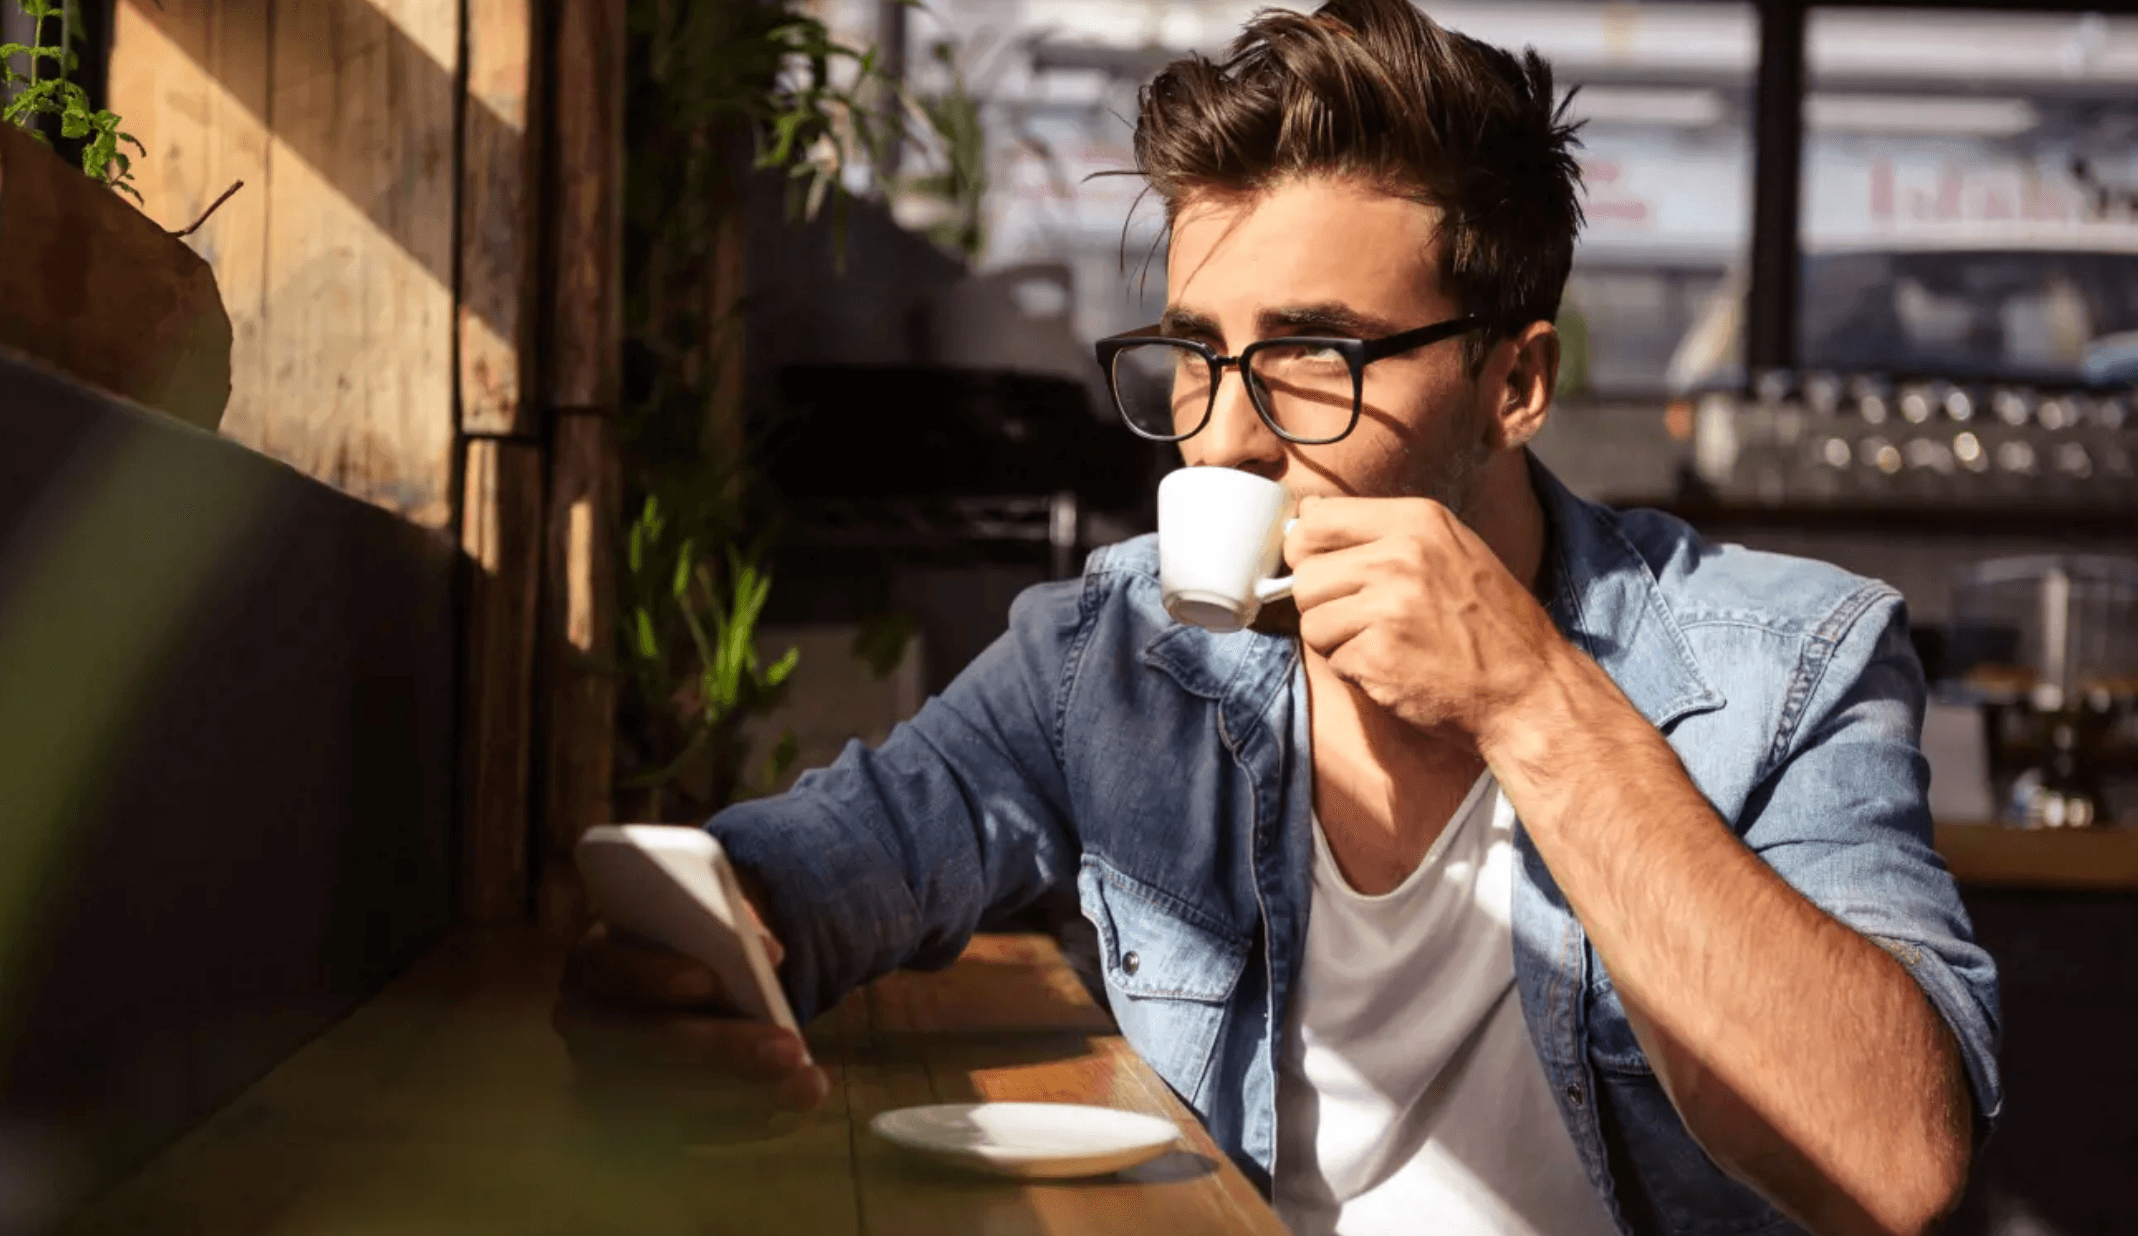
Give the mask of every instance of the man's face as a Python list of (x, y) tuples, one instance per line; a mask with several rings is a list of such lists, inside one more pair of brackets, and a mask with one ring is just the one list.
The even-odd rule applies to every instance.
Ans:
[[(1194, 197), (1176, 215), (1168, 261), (1166, 331), (1236, 356), (1249, 343), (1290, 335), (1348, 335), (1368, 340), (1461, 316), (1439, 285), (1438, 211), (1346, 178), (1293, 179), (1253, 199)], [(1226, 370), (1207, 426), (1180, 446), (1188, 464), (1233, 467), (1280, 481), (1298, 495), (1431, 496), (1461, 513), (1468, 501), (1471, 478), (1487, 453), (1488, 414), (1463, 363), (1460, 337), (1367, 365), (1361, 415), (1350, 435), (1329, 445), (1298, 445), (1280, 438), (1257, 416), (1236, 369)]]

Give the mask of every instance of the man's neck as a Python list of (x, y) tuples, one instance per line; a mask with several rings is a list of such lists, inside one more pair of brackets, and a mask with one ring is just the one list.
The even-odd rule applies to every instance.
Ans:
[(1481, 469), (1465, 517), (1466, 523), (1506, 566), (1510, 573), (1534, 594), (1540, 594), (1547, 581), (1545, 559), (1550, 537), (1550, 521), (1531, 473), (1527, 450), (1523, 448), (1496, 453)]
[[(1378, 706), (1356, 688), (1341, 680), (1318, 653), (1303, 648), (1312, 708), (1317, 807), (1339, 868), (1354, 888), (1370, 894), (1394, 888), (1423, 856), (1486, 765), (1467, 736), (1422, 733)], [(1550, 583), (1546, 569), (1550, 524), (1522, 452), (1515, 451), (1492, 460), (1481, 473), (1466, 514), (1466, 523), (1534, 594)]]

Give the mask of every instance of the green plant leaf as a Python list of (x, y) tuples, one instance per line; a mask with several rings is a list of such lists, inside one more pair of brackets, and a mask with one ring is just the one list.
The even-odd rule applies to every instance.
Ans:
[(53, 98), (59, 84), (56, 80), (48, 79), (36, 83), (22, 90), (0, 115), (0, 119), (21, 123), (20, 117), (34, 113), (57, 113), (59, 106)]
[(765, 670), (763, 676), (764, 685), (769, 688), (777, 688), (787, 681), (799, 663), (800, 651), (798, 647), (790, 646), (783, 655)]
[(665, 784), (672, 780), (680, 769), (697, 755), (712, 737), (711, 727), (700, 725), (695, 727), (690, 737), (679, 753), (666, 764), (655, 770), (626, 780), (624, 784), (630, 788), (650, 788)]
[(641, 607), (635, 610), (633, 627), (637, 638), (636, 650), (641, 657), (650, 662), (658, 661), (661, 651), (651, 612)]
[(686, 537), (679, 551), (671, 583), (671, 594), (680, 601), (685, 600), (689, 585), (693, 564), (695, 560), (695, 545), (692, 539)]
[(758, 794), (769, 794), (775, 791), (786, 774), (793, 766), (799, 755), (799, 743), (793, 731), (790, 727), (783, 731), (780, 739), (764, 762), (759, 772), (755, 789)]
[[(718, 658), (715, 636), (707, 632), (704, 621), (698, 613), (694, 605), (686, 603), (678, 606), (677, 610), (692, 638), (693, 644), (701, 664), (708, 667), (714, 664)], [(710, 611), (716, 630), (724, 626), (724, 616), (716, 604)]]
[(877, 679), (886, 678), (899, 667), (918, 628), (917, 622), (911, 615), (903, 613), (888, 613), (864, 621), (857, 632), (853, 647), (853, 655), (865, 663)]

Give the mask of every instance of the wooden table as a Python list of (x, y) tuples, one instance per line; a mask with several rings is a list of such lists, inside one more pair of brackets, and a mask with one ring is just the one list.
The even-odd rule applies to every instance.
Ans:
[[(1261, 1233), (1284, 1236), (1283, 1225), (1164, 1085), (1125, 1045), (1044, 936), (980, 937), (953, 968), (937, 974), (898, 973), (858, 993), (808, 1028), (813, 1051), (829, 1072), (833, 1096), (807, 1125), (778, 1137), (728, 1144), (696, 1143), (591, 1119), (573, 1097), (568, 1059), (547, 1024), (562, 948), (527, 931), (459, 934), (349, 1018), (306, 1047), (142, 1171), (84, 1209), (65, 1229), (69, 1236), (198, 1233), (202, 1236), (448, 1236), (600, 1233), (873, 1236), (913, 1233)], [(868, 1118), (891, 1107), (973, 1099), (1067, 1100), (1159, 1114), (1181, 1128), (1183, 1148), (1138, 1170), (1092, 1181), (1033, 1184), (971, 1176), (911, 1158), (867, 1132)]]

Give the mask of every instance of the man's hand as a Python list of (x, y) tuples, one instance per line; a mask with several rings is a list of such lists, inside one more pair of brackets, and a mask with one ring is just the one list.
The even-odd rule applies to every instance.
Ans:
[[(828, 1094), (828, 1082), (797, 1035), (771, 1024), (742, 1018), (717, 975), (701, 963), (672, 952), (620, 936), (598, 923), (578, 943), (570, 956), (553, 1015), (553, 1025), (567, 1045), (580, 1083), (595, 1101), (626, 1114), (670, 1116), (678, 1112), (711, 1121), (727, 1134), (763, 1134), (783, 1115), (816, 1108)], [(776, 966), (781, 956), (780, 944), (767, 933), (764, 938)]]
[(1429, 499), (1303, 498), (1298, 519), (1285, 541), (1285, 555), (1293, 570), (1302, 641), (1382, 708), (1422, 731), (1481, 741), (1492, 720), (1519, 703), (1550, 671), (1555, 655), (1567, 648), (1549, 616), (1488, 546), (1442, 505)]

